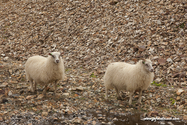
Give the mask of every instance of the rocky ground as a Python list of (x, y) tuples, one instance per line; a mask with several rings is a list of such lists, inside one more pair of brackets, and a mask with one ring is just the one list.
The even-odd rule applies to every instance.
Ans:
[[(180, 121), (187, 121), (187, 82), (186, 84), (187, 70), (187, 2), (184, 0), (99, 0), (36, 0), (1, 0), (0, 3), (0, 110), (0, 120), (1, 124), (55, 124), (113, 124), (122, 117), (132, 113), (140, 113), (142, 118), (149, 117), (172, 117), (180, 118)], [(104, 101), (104, 93), (103, 76), (108, 64), (115, 61), (123, 61), (131, 63), (135, 63), (142, 58), (150, 58), (153, 63), (155, 76), (154, 81), (150, 87), (143, 93), (142, 106), (136, 103), (138, 95), (134, 95), (133, 105), (129, 107), (128, 102), (127, 92), (122, 92), (124, 100), (117, 100), (114, 89), (110, 91), (110, 101)], [(38, 55), (47, 56), (50, 51), (64, 51), (63, 55), (66, 71), (66, 80), (58, 82), (58, 94), (54, 97), (52, 86), (49, 86), (46, 98), (41, 95), (43, 86), (38, 86), (37, 94), (30, 93), (28, 90), (29, 85), (26, 81), (25, 76), (24, 65), (29, 56)], [(126, 122), (131, 123), (127, 120)]]

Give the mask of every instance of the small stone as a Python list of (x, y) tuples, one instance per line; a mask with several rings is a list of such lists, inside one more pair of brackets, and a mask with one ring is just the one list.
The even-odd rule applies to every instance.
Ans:
[(17, 98), (21, 95), (17, 94), (12, 94), (11, 96), (15, 98)]
[(185, 92), (184, 91), (183, 89), (178, 89), (176, 93), (178, 96), (182, 94), (181, 93)]
[(48, 116), (48, 112), (43, 111), (42, 114), (42, 116), (46, 116), (44, 117)]
[(157, 98), (157, 100), (156, 98), (157, 102), (161, 102), (161, 98)]
[(161, 65), (165, 65), (166, 61), (167, 60), (162, 58), (158, 60), (158, 63)]
[(69, 88), (69, 91), (76, 91), (78, 89), (75, 87), (71, 88)]
[(82, 91), (86, 88), (84, 87), (80, 86), (75, 88), (71, 88), (68, 90), (73, 91)]
[(186, 81), (182, 82), (181, 83), (182, 86), (186, 86), (186, 84), (187, 86)]
[(113, 1), (108, 4), (112, 5), (115, 5), (119, 2), (115, 1)]
[(151, 59), (155, 60), (159, 58), (158, 56), (155, 56)]
[(5, 57), (5, 54), (1, 54), (1, 56)]
[(146, 48), (145, 46), (144, 46), (139, 46), (139, 51), (142, 52), (147, 49)]
[(13, 84), (17, 84), (19, 82), (10, 80), (9, 83)]
[(158, 116), (158, 112), (156, 111), (152, 111), (148, 113), (148, 117), (149, 116), (153, 117)]
[(157, 20), (157, 24), (159, 24), (160, 26), (161, 22), (160, 20), (159, 20)]
[(9, 101), (5, 98), (1, 99), (3, 100), (0, 99), (0, 103), (5, 103)]
[(96, 125), (97, 122), (96, 121), (92, 121), (92, 124), (95, 125)]
[(45, 96), (42, 94), (38, 95), (39, 96), (35, 99), (41, 99)]
[(154, 48), (150, 48), (149, 50), (153, 55), (154, 51)]
[(11, 92), (13, 91), (9, 91), (8, 94), (8, 96), (12, 96), (13, 93)]
[(2, 85), (4, 84), (0, 85), (0, 88), (5, 88), (6, 86), (7, 85)]
[(168, 57), (167, 62), (172, 63), (173, 63), (173, 61), (170, 57), (169, 59)]
[(76, 124), (81, 124), (81, 121), (83, 121), (79, 118), (75, 118), (74, 120), (73, 118), (73, 123)]
[(171, 76), (174, 78), (181, 76), (180, 75), (180, 73), (176, 73)]
[(32, 99), (36, 96), (30, 95), (25, 98), (28, 100)]
[(175, 125), (171, 122), (168, 122), (169, 125)]
[(185, 107), (182, 105), (181, 105), (176, 109), (181, 110)]
[(3, 118), (1, 116), (0, 119), (1, 123), (3, 120)]
[(114, 121), (117, 121), (118, 119), (116, 117), (112, 120)]
[(100, 74), (104, 73), (101, 69), (97, 69), (97, 74)]
[(177, 96), (176, 100), (179, 101), (181, 99), (180, 96)]
[(160, 83), (162, 79), (161, 78), (157, 78), (155, 81), (156, 83)]
[(183, 118), (183, 120), (187, 120), (187, 115), (184, 115)]
[(69, 96), (71, 94), (67, 93), (64, 93), (61, 95), (65, 96)]
[(5, 57), (3, 60), (6, 62), (9, 58), (10, 57)]
[(81, 85), (80, 87), (77, 87), (76, 90), (81, 91), (85, 90), (84, 89)]
[(103, 120), (105, 118), (101, 117), (98, 117), (98, 120)]

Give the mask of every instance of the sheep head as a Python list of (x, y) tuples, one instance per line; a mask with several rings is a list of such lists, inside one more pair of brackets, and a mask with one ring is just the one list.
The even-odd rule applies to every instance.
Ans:
[(54, 63), (58, 64), (60, 61), (60, 55), (63, 53), (57, 52), (53, 52), (48, 54), (53, 58)]
[(150, 59), (144, 59), (141, 61), (143, 65), (145, 70), (148, 72), (153, 72), (154, 70), (152, 66), (152, 63)]

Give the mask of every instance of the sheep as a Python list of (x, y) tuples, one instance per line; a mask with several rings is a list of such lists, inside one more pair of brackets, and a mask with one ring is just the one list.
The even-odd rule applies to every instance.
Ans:
[[(25, 65), (26, 79), (31, 83), (30, 86), (31, 92), (35, 92), (36, 91), (36, 87), (37, 83), (44, 86), (43, 94), (46, 95), (47, 87), (49, 83), (54, 82), (55, 82), (54, 87), (55, 85), (55, 89), (54, 93), (56, 94), (56, 89), (57, 89), (56, 85), (57, 81), (62, 80), (64, 79), (65, 75), (64, 67), (64, 63), (62, 57), (59, 56), (63, 54), (59, 52), (51, 52), (53, 53), (49, 53), (48, 57), (39, 56), (35, 56), (31, 57), (27, 60)], [(35, 85), (33, 89), (33, 81), (35, 81)]]
[(139, 61), (135, 64), (131, 64), (123, 62), (116, 62), (109, 64), (106, 71), (104, 76), (105, 94), (105, 99), (108, 100), (108, 89), (116, 88), (115, 89), (115, 90), (117, 94), (117, 99), (121, 99), (121, 95), (120, 97), (119, 92), (121, 90), (125, 90), (130, 92), (129, 106), (130, 105), (132, 104), (132, 97), (135, 91), (139, 91), (139, 96), (138, 103), (142, 104), (141, 103), (141, 99), (142, 91), (147, 89), (153, 80), (154, 76), (153, 70), (152, 63), (150, 59), (144, 59)]

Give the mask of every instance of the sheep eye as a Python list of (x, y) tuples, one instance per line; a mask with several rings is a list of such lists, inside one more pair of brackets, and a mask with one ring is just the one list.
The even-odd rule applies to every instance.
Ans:
[(53, 58), (56, 58), (54, 57), (56, 56), (52, 55)]

